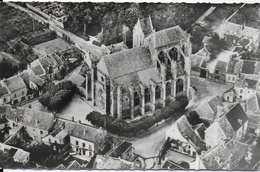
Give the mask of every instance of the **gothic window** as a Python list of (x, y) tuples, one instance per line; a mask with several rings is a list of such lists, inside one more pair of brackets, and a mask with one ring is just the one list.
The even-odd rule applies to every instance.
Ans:
[(156, 91), (156, 95), (155, 98), (157, 99), (161, 98), (161, 90), (160, 86), (157, 85), (156, 88), (155, 93)]
[(158, 58), (161, 63), (165, 63), (166, 55), (163, 51), (161, 51), (158, 56)]
[(122, 103), (123, 103), (122, 106), (123, 110), (131, 108), (129, 106), (130, 102), (128, 97), (127, 96), (123, 96)]
[(145, 103), (150, 102), (151, 94), (150, 90), (148, 89), (150, 88), (145, 88)]
[(173, 48), (169, 51), (169, 55), (172, 60), (177, 61), (178, 57), (178, 53), (177, 48), (173, 47), (175, 48)]
[(160, 63), (157, 61), (157, 68), (160, 73), (161, 70)]
[(176, 94), (182, 91), (183, 91), (183, 80), (182, 79), (178, 79), (176, 83)]
[(98, 106), (103, 109), (104, 107), (104, 101), (103, 94), (102, 96), (103, 91), (101, 88), (98, 92)]
[(171, 83), (169, 81), (166, 85), (166, 96), (172, 95), (171, 94)]
[(139, 94), (136, 90), (136, 92), (134, 92), (134, 106), (138, 106), (140, 103), (140, 99)]

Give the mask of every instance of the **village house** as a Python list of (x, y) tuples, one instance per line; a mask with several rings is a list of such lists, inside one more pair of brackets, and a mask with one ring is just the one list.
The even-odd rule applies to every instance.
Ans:
[(1, 150), (5, 153), (7, 153), (12, 157), (15, 162), (24, 163), (22, 164), (27, 164), (29, 162), (30, 158), (30, 153), (21, 149), (11, 146), (6, 144), (0, 143), (0, 150)]
[(205, 129), (198, 129), (202, 126), (199, 125), (194, 127), (194, 129), (187, 119), (185, 115), (184, 115), (178, 119), (171, 127), (171, 128), (166, 131), (166, 139), (170, 140), (171, 145), (171, 149), (175, 151), (188, 156), (195, 157), (197, 153), (199, 153), (205, 149), (205, 144), (203, 140), (204, 134)]
[(222, 97), (218, 96), (216, 96), (207, 102), (201, 103), (197, 108), (196, 106), (195, 110), (201, 119), (206, 121), (210, 123), (213, 123), (215, 119), (218, 115), (220, 111), (224, 110), (224, 105), (222, 101)]
[(259, 78), (260, 66), (260, 62), (248, 60), (243, 60), (243, 62), (241, 70), (241, 75), (240, 77), (245, 79), (249, 79), (258, 80)]
[(197, 156), (196, 159), (196, 170), (203, 170), (207, 169), (214, 170), (233, 170), (238, 169), (238, 167), (240, 160), (244, 157), (248, 150), (248, 145), (245, 144), (235, 140), (228, 140), (226, 141), (222, 141), (221, 143), (205, 152), (202, 152), (202, 154)]
[(260, 132), (260, 94), (259, 92), (255, 92), (246, 100), (245, 109), (245, 110), (247, 114), (249, 119), (248, 120), (248, 128), (253, 129), (258, 136)]
[(111, 157), (107, 156), (100, 155), (96, 155), (92, 166), (91, 169), (96, 170), (133, 170), (134, 168), (134, 163), (118, 158)]
[(70, 157), (66, 159), (63, 163), (56, 167), (57, 170), (73, 170), (86, 169), (88, 164), (88, 161), (84, 161), (84, 160), (73, 157), (70, 156)]
[(247, 45), (245, 45), (246, 48), (251, 51), (254, 48), (258, 48), (260, 39), (260, 31), (257, 29), (246, 26), (245, 25), (245, 24), (240, 25), (235, 23), (229, 22), (224, 20), (220, 26), (220, 27), (215, 30), (219, 35), (222, 39), (223, 38), (230, 35), (233, 36), (243, 39), (245, 38), (249, 40)]
[(65, 122), (65, 124), (63, 130), (65, 130), (69, 135), (69, 141), (72, 148), (72, 151), (75, 152), (75, 157), (82, 159), (85, 159), (89, 161), (93, 156), (104, 148), (104, 145), (103, 145), (105, 141), (106, 131), (105, 131), (100, 128), (94, 128), (96, 127), (81, 124), (72, 122)]
[(22, 101), (26, 100), (27, 90), (26, 84), (24, 82), (20, 75), (19, 74), (6, 79), (4, 79), (0, 81), (0, 88), (2, 93), (1, 100), (0, 98), (2, 105), (4, 102), (4, 104), (8, 103), (15, 104), (21, 103)]
[(136, 47), (132, 49), (106, 55), (101, 58), (96, 67), (92, 67), (89, 74), (87, 74), (88, 79), (86, 80), (91, 82), (91, 84), (85, 84), (91, 87), (91, 89), (87, 89), (86, 96), (90, 100), (92, 100), (93, 105), (98, 107), (106, 113), (120, 119), (132, 119), (139, 115), (144, 115), (147, 113), (152, 113), (154, 110), (165, 106), (167, 102), (174, 101), (176, 96), (185, 95), (187, 96), (189, 92), (190, 78), (190, 61), (191, 45), (189, 35), (182, 30), (179, 26), (176, 26), (171, 28), (156, 32), (145, 38), (145, 46)]
[(132, 147), (132, 143), (126, 142), (125, 140), (121, 140), (118, 144), (113, 147), (109, 152), (105, 154), (105, 156), (109, 156), (122, 159), (129, 161), (133, 161), (134, 157), (134, 148)]
[[(210, 58), (210, 54), (206, 47), (204, 47), (197, 52), (198, 53), (192, 54), (192, 55), (190, 59), (191, 61), (191, 75), (196, 76), (202, 77), (203, 78), (207, 78), (207, 74), (208, 72), (206, 68), (206, 60), (207, 62)], [(202, 64), (203, 63), (205, 64)]]
[(5, 116), (9, 122), (9, 127), (13, 128), (14, 127), (21, 126), (25, 126), (25, 129), (29, 136), (33, 139), (39, 141), (48, 134), (52, 127), (54, 122), (54, 116), (53, 114), (35, 110), (34, 109), (17, 107), (13, 107), (9, 105), (2, 105), (1, 108), (1, 112), (0, 110), (1, 115), (5, 115)]
[(260, 90), (259, 84), (259, 80), (249, 79), (241, 79), (237, 81), (234, 85), (234, 87), (236, 98), (241, 100), (242, 101), (247, 101), (245, 100), (249, 98), (249, 97), (256, 92), (259, 92)]
[(234, 84), (238, 79), (239, 78), (243, 62), (242, 64), (242, 60), (235, 59), (231, 58), (233, 59), (229, 59), (231, 60), (229, 61), (227, 70), (226, 75), (226, 83), (232, 83)]
[(239, 102), (234, 105), (228, 111), (213, 122), (205, 131), (205, 142), (209, 147), (213, 147), (217, 145), (223, 140), (227, 139), (231, 139), (240, 140), (244, 138), (247, 132), (248, 122), (248, 117), (244, 110)]

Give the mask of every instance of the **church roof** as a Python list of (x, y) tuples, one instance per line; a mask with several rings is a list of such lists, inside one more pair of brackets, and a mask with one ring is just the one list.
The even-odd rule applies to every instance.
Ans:
[(142, 46), (144, 47), (139, 47), (124, 51), (106, 55), (103, 57), (109, 74), (111, 78), (115, 78), (121, 76), (134, 72), (138, 71), (143, 70), (153, 65), (150, 52), (148, 47)]
[(179, 26), (175, 26), (173, 27), (159, 31), (154, 33), (148, 37), (147, 38), (147, 39), (151, 39), (151, 43), (152, 41), (153, 43), (154, 48), (157, 48), (173, 44), (180, 41), (181, 40), (187, 38), (188, 34), (182, 30)]

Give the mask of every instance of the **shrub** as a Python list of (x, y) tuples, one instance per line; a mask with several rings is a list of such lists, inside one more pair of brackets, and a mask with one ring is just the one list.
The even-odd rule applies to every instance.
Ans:
[(48, 84), (47, 89), (48, 87), (48, 91), (44, 94), (40, 96), (39, 101), (43, 106), (48, 107), (49, 110), (54, 111), (58, 111), (62, 109), (62, 107), (70, 102), (76, 90), (76, 86), (70, 81), (65, 81), (61, 82), (56, 85), (54, 85)]
[(146, 131), (147, 130), (157, 123), (163, 121), (161, 120), (167, 119), (173, 116), (176, 117), (176, 112), (182, 110), (187, 106), (188, 102), (188, 101), (187, 97), (183, 96), (177, 98), (175, 102), (170, 103), (170, 105), (157, 110), (154, 112), (153, 116), (144, 116), (144, 117), (132, 122), (133, 123), (128, 123), (123, 120), (116, 119), (115, 117), (104, 115), (98, 112), (94, 111), (88, 114), (86, 118), (86, 120), (90, 121), (93, 125), (100, 127), (102, 127), (108, 131), (108, 132), (119, 135), (127, 136), (138, 133), (142, 131)]

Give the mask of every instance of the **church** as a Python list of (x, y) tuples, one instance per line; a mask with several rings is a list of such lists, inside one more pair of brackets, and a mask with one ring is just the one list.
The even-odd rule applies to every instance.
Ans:
[(143, 19), (138, 19), (133, 31), (133, 48), (102, 56), (96, 66), (93, 66), (87, 75), (86, 92), (87, 99), (92, 101), (93, 105), (101, 109), (105, 114), (110, 115), (119, 119), (134, 119), (135, 117), (153, 113), (157, 109), (167, 106), (170, 102), (175, 101), (176, 96), (184, 95), (188, 96), (190, 85), (190, 62), (191, 48), (190, 35), (177, 26), (162, 30), (156, 32), (152, 24), (151, 17)]

